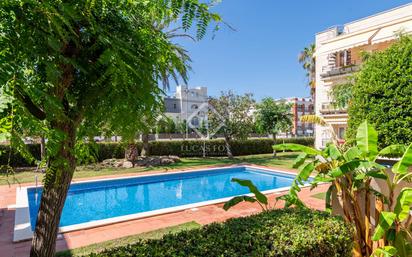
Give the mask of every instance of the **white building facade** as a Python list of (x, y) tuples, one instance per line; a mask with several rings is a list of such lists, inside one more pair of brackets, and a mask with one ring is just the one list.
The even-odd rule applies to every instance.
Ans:
[(334, 107), (333, 100), (330, 96), (330, 91), (333, 86), (347, 82), (349, 76), (360, 69), (362, 52), (373, 52), (383, 50), (388, 47), (396, 41), (399, 33), (412, 34), (412, 3), (348, 23), (341, 27), (333, 27), (316, 34), (316, 80), (315, 111), (316, 115), (322, 116), (329, 126), (315, 126), (315, 146), (322, 149), (327, 143), (331, 141), (333, 134), (337, 137), (339, 142), (343, 142), (347, 126), (348, 115), (346, 109), (339, 109)]
[(207, 87), (198, 87), (190, 88), (186, 85), (181, 85), (176, 87), (176, 92), (173, 96), (164, 98), (165, 104), (165, 114), (177, 123), (181, 123), (189, 121), (193, 127), (200, 127), (203, 122), (207, 122), (207, 106), (208, 102)]

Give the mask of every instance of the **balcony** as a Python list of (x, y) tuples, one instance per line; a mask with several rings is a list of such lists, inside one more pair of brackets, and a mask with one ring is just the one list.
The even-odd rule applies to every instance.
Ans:
[(326, 66), (322, 67), (322, 73), (320, 74), (321, 78), (325, 78), (342, 75), (353, 73), (359, 70), (359, 65), (358, 65), (353, 64), (345, 66), (337, 67)]
[(345, 109), (338, 109), (335, 107), (334, 107), (333, 103), (322, 103), (320, 113), (323, 115), (332, 115), (347, 114), (347, 110)]

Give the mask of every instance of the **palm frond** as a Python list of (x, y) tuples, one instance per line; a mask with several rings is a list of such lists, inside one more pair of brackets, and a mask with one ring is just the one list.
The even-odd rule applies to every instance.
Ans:
[(311, 123), (323, 126), (327, 126), (328, 125), (326, 121), (321, 117), (317, 115), (303, 115), (302, 117), (301, 115), (300, 121), (304, 123)]

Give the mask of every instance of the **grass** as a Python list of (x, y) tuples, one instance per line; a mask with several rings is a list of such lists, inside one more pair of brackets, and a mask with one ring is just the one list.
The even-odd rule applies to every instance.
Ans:
[[(84, 178), (100, 176), (129, 174), (132, 173), (138, 173), (155, 170), (164, 171), (168, 171), (180, 169), (199, 168), (206, 166), (217, 165), (215, 166), (223, 165), (244, 163), (255, 164), (270, 167), (274, 167), (291, 168), (293, 161), (297, 156), (299, 154), (287, 152), (285, 153), (278, 153), (277, 158), (272, 158), (271, 154), (240, 156), (233, 159), (229, 159), (225, 157), (193, 158), (182, 158), (180, 162), (166, 166), (156, 167), (137, 167), (128, 169), (122, 168), (106, 168), (98, 170), (91, 169), (90, 167), (82, 166), (78, 167), (74, 175), (74, 178)], [(23, 171), (8, 175), (4, 174), (0, 174), (0, 185), (23, 183), (32, 183), (36, 180), (33, 177), (38, 176), (38, 182), (42, 181), (43, 174), (32, 171)]]
[(134, 243), (140, 240), (153, 239), (157, 239), (162, 238), (165, 234), (174, 233), (180, 232), (180, 231), (193, 229), (201, 227), (201, 225), (193, 221), (192, 222), (184, 223), (176, 226), (168, 227), (152, 231), (134, 235), (112, 240), (107, 241), (83, 247), (67, 250), (56, 253), (56, 257), (62, 257), (83, 256), (92, 253), (97, 253), (102, 251), (108, 248), (112, 248)]
[(326, 192), (321, 192), (319, 193), (318, 193), (311, 195), (311, 197), (316, 198), (321, 200), (325, 200), (326, 196)]

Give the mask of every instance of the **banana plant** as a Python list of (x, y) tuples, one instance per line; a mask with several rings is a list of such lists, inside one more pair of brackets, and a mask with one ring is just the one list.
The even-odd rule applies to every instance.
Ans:
[(234, 197), (230, 200), (224, 204), (223, 209), (227, 211), (227, 210), (236, 205), (242, 202), (249, 202), (253, 203), (257, 202), (262, 209), (263, 211), (267, 211), (271, 209), (271, 207), (267, 198), (264, 194), (260, 192), (258, 188), (249, 180), (245, 180), (236, 178), (234, 178), (230, 181), (237, 183), (242, 186), (246, 187), (250, 190), (249, 191), (255, 196), (253, 197), (246, 195), (238, 196)]
[(385, 251), (385, 245), (394, 247), (396, 251), (396, 256), (412, 256), (412, 235), (410, 226), (412, 221), (411, 211), (412, 201), (412, 187), (403, 187), (395, 200), (394, 197), (394, 193), (396, 188), (400, 187), (402, 181), (412, 182), (412, 173), (408, 170), (412, 165), (412, 143), (405, 151), (402, 157), (392, 168), (393, 178), (387, 178), (387, 184), (389, 193), (388, 198), (388, 210), (381, 212), (372, 240), (380, 242), (379, 248), (374, 251), (377, 252)]
[[(358, 127), (355, 145), (346, 150), (334, 144), (328, 144), (325, 149), (321, 150), (314, 149), (306, 146), (294, 144), (284, 144), (274, 146), (275, 150), (289, 150), (302, 152), (296, 159), (292, 166), (300, 170), (287, 194), (277, 198), (285, 201), (285, 208), (294, 205), (301, 208), (305, 206), (298, 196), (301, 187), (309, 178), (312, 173), (316, 173), (311, 183), (313, 188), (324, 182), (330, 183), (326, 196), (326, 210), (331, 212), (331, 200), (332, 192), (335, 191), (340, 205), (343, 210), (343, 216), (347, 222), (352, 223), (355, 229), (355, 241), (354, 256), (370, 256), (376, 247), (372, 240), (372, 233), (373, 227), (371, 223), (372, 214), (370, 207), (372, 194), (381, 202), (383, 206), (388, 205), (393, 199), (394, 186), (386, 172), (386, 168), (375, 161), (380, 156), (392, 156), (402, 154), (406, 155), (411, 147), (406, 150), (405, 146), (397, 145), (390, 146), (378, 151), (378, 135), (376, 131), (366, 120)], [(391, 184), (392, 195), (387, 196), (371, 187), (372, 179), (384, 180)], [(394, 166), (394, 169), (404, 173), (394, 182), (409, 178), (408, 168), (411, 164), (408, 157), (403, 157), (404, 161)], [(384, 251), (386, 244), (381, 242), (380, 251)], [(375, 220), (379, 220), (380, 215), (379, 210), (375, 215)], [(407, 205), (407, 201), (402, 202)]]

